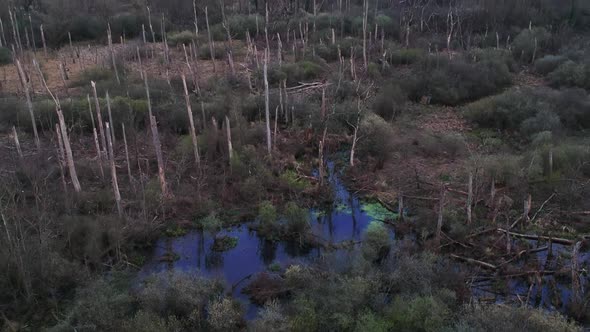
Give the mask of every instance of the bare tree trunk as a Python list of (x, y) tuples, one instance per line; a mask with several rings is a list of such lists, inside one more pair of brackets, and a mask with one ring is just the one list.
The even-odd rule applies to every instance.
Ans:
[(468, 192), (466, 208), (467, 212), (467, 223), (469, 226), (472, 222), (472, 214), (473, 194), (473, 173), (469, 171), (468, 188)]
[(205, 7), (205, 13), (207, 30), (209, 47), (211, 59), (213, 64), (214, 73), (216, 73), (215, 56), (214, 48), (209, 24), (208, 11), (207, 7)]
[(313, 0), (313, 32), (315, 35), (316, 31), (316, 27), (317, 13), (317, 7), (316, 0)]
[(403, 192), (400, 191), (398, 195), (398, 220), (403, 221), (404, 219), (404, 199)]
[(23, 159), (23, 155), (20, 144), (17, 132), (15, 126), (13, 126), (12, 129), (12, 134), (16, 149), (20, 159), (22, 160)]
[(368, 16), (368, 0), (364, 0), (363, 6), (364, 10), (363, 17), (363, 61), (365, 69), (366, 71), (368, 67), (367, 52), (367, 36)]
[(116, 77), (117, 82), (120, 86), (121, 82), (119, 76), (118, 70), (115, 57), (113, 45), (110, 25), (109, 23), (107, 27), (108, 44), (110, 52), (113, 67)]
[(60, 174), (64, 193), (68, 193), (65, 177), (65, 172), (66, 160), (63, 141), (62, 139), (61, 132), (60, 128), (58, 123), (55, 124), (56, 133), (58, 144), (57, 149), (58, 147), (58, 163), (60, 167)]
[(443, 218), (445, 201), (446, 189), (444, 185), (442, 185), (441, 188), (439, 203), (439, 207), (437, 224), (436, 237), (436, 246), (437, 248), (440, 244), (441, 236), (442, 234)]
[(4, 41), (3, 42), (3, 47), (7, 47), (8, 46), (5, 35), (4, 27), (2, 19), (0, 17), (0, 40)]
[(164, 164), (159, 134), (157, 126), (157, 122), (155, 117), (153, 116), (148, 82), (146, 73), (144, 73), (144, 81), (150, 121), (150, 126), (152, 135), (152, 139), (156, 155), (158, 166), (158, 173), (162, 195), (165, 199), (166, 198), (170, 197), (167, 187), (167, 183), (166, 182)]
[(582, 299), (581, 285), (580, 281), (579, 272), (579, 268), (578, 255), (581, 248), (582, 242), (578, 241), (574, 246), (572, 254), (571, 275), (572, 273), (572, 304), (580, 304)]
[(532, 202), (532, 198), (530, 194), (528, 194), (527, 199), (525, 199), (524, 203), (523, 222), (525, 224), (530, 221), (529, 213), (530, 213)]
[(111, 109), (110, 97), (108, 91), (106, 91), (106, 96), (107, 108), (109, 120), (111, 126), (110, 131), (107, 128), (107, 134), (111, 136), (112, 136), (112, 142), (114, 146), (116, 142), (115, 135), (114, 123), (113, 121)]
[(268, 2), (266, 2), (265, 11), (265, 26), (264, 31), (265, 29), (265, 34), (266, 46), (267, 52), (270, 52), (270, 48), (268, 32), (269, 19), (269, 15)]
[(34, 34), (34, 30), (32, 22), (31, 14), (29, 13), (28, 17), (30, 26), (31, 37), (31, 41), (33, 49), (33, 51), (36, 55), (37, 48), (36, 50), (36, 46)]
[(325, 120), (326, 114), (327, 113), (326, 106), (327, 108), (326, 101), (326, 90), (325, 86), (322, 90), (321, 109), (320, 108), (321, 113), (321, 117), (322, 121)]
[(230, 165), (231, 167), (231, 163), (233, 158), (233, 148), (232, 143), (231, 130), (230, 121), (228, 117), (229, 116), (225, 116), (225, 122), (227, 141), (228, 149), (228, 153)]
[(277, 106), (275, 110), (274, 126), (273, 145), (275, 148), (276, 150), (277, 146), (276, 143), (278, 131), (278, 113), (280, 106)]
[(17, 58), (15, 62), (17, 67), (18, 73), (23, 89), (25, 93), (27, 107), (29, 111), (30, 116), (34, 135), (35, 145), (38, 151), (40, 150), (40, 140), (38, 134), (35, 116), (32, 102), (29, 89), (30, 89), (29, 83), (27, 82), (26, 77), (20, 62)]
[(194, 19), (195, 35), (197, 39), (199, 35), (198, 20), (197, 11), (196, 0), (193, 0), (193, 9)]
[(100, 147), (96, 128), (95, 126), (94, 115), (93, 115), (91, 103), (89, 95), (87, 95), (87, 98), (89, 107), (90, 117), (93, 131), (93, 135), (97, 156), (97, 160), (99, 164), (100, 169), (101, 177), (104, 181), (104, 171), (103, 166), (102, 155)]
[(269, 58), (268, 53), (268, 48), (265, 51), (264, 63), (263, 68), (264, 79), (265, 95), (265, 116), (266, 120), (267, 142), (267, 149), (270, 156), (272, 149), (271, 135), (270, 122), (269, 99), (269, 94), (268, 71), (268, 62)]
[(184, 90), (186, 107), (189, 120), (189, 128), (192, 142), (193, 146), (195, 162), (198, 168), (200, 166), (200, 159), (198, 147), (197, 137), (195, 128), (194, 121), (190, 99), (188, 92), (186, 81), (184, 74), (181, 75), (182, 78)]
[(95, 101), (95, 106), (97, 115), (97, 119), (102, 148), (103, 153), (106, 157), (107, 151), (106, 138), (103, 123), (99, 100), (97, 95), (96, 84), (94, 81), (91, 81), (91, 85), (93, 90), (93, 94)]
[(492, 208), (494, 207), (495, 203), (496, 190), (495, 181), (495, 177), (492, 177), (491, 181), (490, 192), (490, 203)]
[(132, 174), (131, 170), (129, 154), (127, 141), (126, 136), (125, 126), (123, 122), (122, 124), (122, 128), (124, 144), (126, 161), (128, 175), (130, 182), (132, 179)]
[(281, 40), (280, 33), (277, 33), (278, 43), (278, 58), (279, 66), (282, 66), (282, 42)]
[[(123, 216), (123, 212), (121, 202), (121, 196), (119, 190), (118, 182), (117, 178), (115, 162), (115, 157), (113, 151), (113, 143), (111, 139), (111, 135), (107, 135), (108, 144), (108, 148), (111, 172), (111, 177), (113, 190), (117, 207), (118, 214), (121, 219)], [(106, 122), (106, 130), (110, 132), (111, 130), (109, 122)]]
[(359, 139), (358, 132), (360, 126), (361, 116), (361, 111), (362, 113), (360, 102), (360, 97), (357, 101), (357, 118), (356, 125), (349, 124), (354, 130), (353, 139), (350, 154), (350, 166), (353, 167), (355, 166), (355, 154), (356, 146), (358, 142)]
[(549, 173), (550, 179), (553, 175), (553, 150), (554, 149), (550, 148), (549, 153), (549, 158), (548, 162), (549, 166)]

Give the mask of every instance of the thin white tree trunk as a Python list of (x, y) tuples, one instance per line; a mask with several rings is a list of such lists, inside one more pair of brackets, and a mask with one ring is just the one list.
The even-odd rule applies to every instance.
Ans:
[(443, 218), (445, 201), (446, 189), (444, 185), (441, 188), (439, 203), (439, 207), (437, 224), (436, 237), (436, 246), (438, 247), (440, 244), (440, 242), (442, 234)]
[(93, 135), (97, 156), (97, 160), (99, 164), (101, 177), (104, 181), (104, 171), (103, 166), (102, 155), (98, 138), (97, 131), (95, 125), (94, 116), (92, 111), (92, 107), (89, 95), (87, 95), (90, 117), (93, 131)]
[[(119, 189), (116, 171), (115, 158), (113, 150), (113, 143), (110, 135), (108, 135), (107, 138), (108, 143), (108, 147), (111, 172), (111, 176), (113, 192), (114, 194), (117, 207), (118, 214), (120, 218), (123, 217), (123, 212), (121, 202), (121, 197)], [(106, 122), (106, 130), (109, 131), (111, 130), (109, 122)]]
[(95, 107), (97, 115), (97, 119), (100, 137), (101, 139), (101, 144), (103, 153), (106, 157), (107, 153), (106, 136), (103, 124), (102, 116), (101, 112), (100, 103), (97, 95), (96, 84), (94, 81), (91, 81), (91, 86), (93, 90), (93, 94), (95, 102)]
[(60, 167), (60, 174), (62, 182), (64, 193), (67, 193), (67, 186), (65, 176), (66, 157), (65, 156), (64, 146), (59, 125), (56, 122), (55, 127), (56, 131), (55, 131), (58, 143), (57, 149), (58, 155), (58, 163)]
[(144, 73), (144, 82), (145, 86), (149, 117), (150, 121), (150, 125), (152, 136), (152, 140), (156, 155), (158, 167), (158, 173), (162, 196), (166, 198), (170, 197), (167, 187), (164, 164), (159, 134), (157, 126), (157, 122), (155, 116), (153, 116), (150, 95), (148, 82), (146, 73)]
[(216, 73), (217, 72), (215, 62), (215, 55), (212, 37), (211, 36), (208, 14), (208, 9), (209, 8), (205, 7), (205, 13), (206, 23), (208, 38), (209, 49), (211, 58), (213, 65), (214, 73)]
[(367, 50), (367, 37), (368, 17), (368, 0), (364, 0), (364, 4), (363, 9), (364, 7), (363, 20), (363, 61), (365, 69), (366, 71), (368, 67)]
[(232, 143), (231, 130), (230, 121), (228, 117), (226, 115), (225, 117), (226, 135), (227, 137), (228, 151), (230, 166), (233, 158), (233, 147)]
[(114, 126), (114, 122), (112, 116), (110, 98), (110, 96), (107, 90), (106, 92), (106, 97), (108, 116), (111, 127), (109, 132), (108, 128), (107, 130), (107, 134), (111, 136), (113, 145), (114, 147), (116, 144), (115, 131)]
[(122, 129), (123, 137), (125, 152), (126, 162), (128, 175), (130, 182), (132, 179), (132, 174), (131, 170), (129, 154), (127, 141), (126, 136), (126, 132), (124, 123), (122, 123)]
[(270, 156), (272, 149), (271, 133), (270, 124), (269, 98), (268, 67), (268, 49), (266, 49), (265, 54), (263, 68), (264, 79), (265, 95), (265, 116), (266, 120), (267, 142), (267, 149)]
[(19, 60), (15, 58), (15, 62), (17, 67), (19, 78), (25, 94), (27, 107), (30, 115), (34, 135), (35, 145), (38, 151), (40, 148), (40, 140), (38, 134), (35, 116), (32, 102), (30, 92), (30, 88), (29, 84), (26, 79), (26, 77), (21, 64)]
[(184, 74), (181, 75), (183, 84), (185, 99), (186, 107), (189, 120), (189, 129), (193, 147), (195, 162), (198, 168), (200, 165), (200, 158), (199, 154), (197, 137), (195, 128), (193, 115), (192, 108), (190, 101), (190, 95), (189, 97), (186, 81)]
[(473, 173), (469, 171), (468, 188), (468, 192), (466, 208), (467, 212), (467, 224), (471, 225), (472, 221), (472, 215), (473, 195)]
[(56, 111), (58, 116), (60, 128), (67, 158), (67, 162), (72, 183), (76, 192), (79, 193), (81, 189), (80, 183), (78, 179), (74, 161), (70, 143), (69, 138), (67, 133), (67, 129), (61, 108), (59, 100), (52, 94), (46, 82), (38, 63), (34, 59), (33, 62), (38, 72), (41, 82), (42, 80), (43, 85), (48, 93), (52, 98), (56, 106)]
[(17, 131), (16, 130), (15, 126), (12, 126), (12, 134), (16, 149), (20, 159), (22, 160), (23, 156), (23, 155), (20, 144)]

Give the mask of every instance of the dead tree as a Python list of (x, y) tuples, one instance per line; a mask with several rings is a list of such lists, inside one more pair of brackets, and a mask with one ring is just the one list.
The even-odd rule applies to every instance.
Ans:
[(208, 36), (208, 40), (210, 55), (213, 65), (214, 73), (216, 73), (217, 72), (215, 62), (215, 54), (213, 42), (211, 35), (210, 26), (209, 24), (208, 11), (207, 7), (205, 7), (205, 13), (207, 32)]
[(228, 148), (228, 152), (230, 167), (231, 165), (232, 160), (233, 156), (233, 148), (232, 143), (231, 130), (230, 121), (227, 115), (225, 117), (225, 122), (227, 141)]
[(16, 130), (15, 126), (12, 126), (12, 137), (14, 141), (16, 149), (20, 159), (22, 160), (23, 159), (23, 155), (20, 144), (17, 131)]
[(167, 187), (164, 164), (161, 146), (161, 143), (157, 126), (157, 122), (155, 116), (153, 116), (148, 82), (147, 77), (147, 73), (144, 72), (144, 83), (146, 92), (146, 96), (148, 108), (148, 112), (150, 121), (150, 125), (152, 136), (152, 141), (155, 151), (157, 160), (158, 168), (158, 173), (162, 196), (166, 198), (170, 197)]
[(124, 123), (122, 123), (122, 129), (124, 145), (125, 151), (126, 163), (128, 175), (130, 182), (132, 179), (132, 174), (131, 170), (129, 154), (127, 141), (126, 136), (126, 132)]
[(89, 95), (87, 95), (90, 116), (92, 128), (93, 130), (93, 135), (97, 156), (97, 160), (99, 164), (100, 169), (101, 177), (104, 181), (104, 171), (103, 166), (102, 155), (99, 142), (93, 114), (92, 109), (91, 103)]
[(3, 46), (4, 47), (8, 46), (5, 35), (4, 27), (2, 19), (0, 17), (0, 42), (2, 42)]
[(65, 175), (66, 160), (63, 142), (61, 134), (61, 131), (58, 123), (56, 123), (55, 126), (56, 131), (55, 131), (57, 139), (58, 144), (57, 147), (58, 158), (57, 158), (60, 169), (60, 175), (64, 192), (64, 193), (68, 193)]
[(113, 70), (114, 70), (117, 82), (120, 86), (121, 82), (119, 76), (118, 69), (116, 63), (115, 55), (114, 50), (112, 39), (111, 28), (109, 23), (107, 26), (107, 30), (108, 44), (112, 62)]
[(365, 69), (366, 71), (368, 67), (367, 50), (367, 39), (368, 17), (368, 0), (364, 0), (363, 6), (364, 10), (363, 15), (363, 61)]
[(263, 68), (264, 83), (265, 91), (265, 116), (266, 122), (267, 144), (267, 148), (269, 155), (272, 153), (272, 147), (271, 134), (270, 121), (269, 98), (269, 94), (268, 71), (268, 62), (269, 60), (268, 49), (266, 49), (265, 52)]
[[(111, 176), (112, 186), (118, 213), (119, 217), (122, 218), (123, 216), (123, 212), (121, 202), (121, 197), (119, 189), (116, 171), (115, 158), (113, 150), (113, 143), (111, 137), (111, 135), (107, 135), (109, 156), (111, 172)], [(106, 122), (106, 130), (109, 131), (111, 130), (109, 122)]]
[(115, 136), (114, 121), (113, 121), (111, 109), (110, 97), (108, 91), (106, 91), (106, 99), (108, 115), (109, 121), (111, 125), (111, 127), (109, 131), (107, 128), (107, 134), (111, 136), (113, 144), (114, 146), (116, 141)]
[(27, 107), (30, 115), (34, 135), (35, 145), (38, 151), (40, 148), (40, 142), (38, 134), (35, 116), (32, 102), (30, 92), (30, 84), (31, 80), (27, 81), (26, 77), (21, 64), (19, 60), (15, 59), (16, 66), (22, 87), (25, 94)]
[(41, 23), (40, 28), (40, 30), (42, 42), (43, 47), (44, 51), (44, 56), (47, 57), (47, 47), (45, 37), (43, 26)]
[(97, 115), (97, 119), (102, 148), (103, 153), (106, 157), (107, 151), (106, 138), (103, 123), (99, 100), (97, 94), (96, 83), (93, 81), (91, 81), (91, 85), (93, 90), (93, 94), (95, 102), (95, 107)]
[(192, 107), (190, 102), (190, 98), (187, 87), (185, 75), (183, 74), (181, 75), (184, 89), (185, 100), (189, 122), (189, 126), (190, 134), (193, 146), (195, 162), (198, 168), (200, 165), (200, 159), (198, 145), (197, 137), (195, 128), (193, 115), (192, 111)]
[(442, 234), (443, 219), (444, 209), (445, 202), (446, 188), (443, 184), (441, 187), (441, 189), (439, 203), (439, 207), (437, 224), (436, 237), (436, 246), (439, 247)]
[(38, 63), (34, 60), (33, 60), (39, 76), (42, 83), (48, 93), (54, 101), (59, 122), (59, 127), (60, 131), (63, 141), (66, 154), (66, 160), (68, 165), (70, 177), (75, 190), (78, 194), (81, 190), (80, 183), (78, 179), (74, 161), (71, 147), (69, 139), (67, 132), (67, 127), (64, 119), (59, 100), (56, 96), (53, 95), (46, 82)]
[(353, 167), (355, 166), (355, 153), (357, 144), (361, 137), (358, 134), (360, 127), (362, 111), (360, 95), (357, 100), (357, 115), (356, 124), (351, 124), (349, 121), (348, 124), (354, 130), (352, 144), (350, 154), (350, 166)]
[(581, 248), (582, 241), (578, 241), (574, 246), (572, 254), (571, 274), (572, 276), (572, 304), (578, 304), (581, 302), (582, 298), (581, 286), (579, 274), (579, 268), (578, 255)]
[(472, 222), (472, 215), (473, 195), (473, 173), (469, 171), (468, 188), (468, 192), (466, 208), (467, 214), (467, 223), (469, 226)]

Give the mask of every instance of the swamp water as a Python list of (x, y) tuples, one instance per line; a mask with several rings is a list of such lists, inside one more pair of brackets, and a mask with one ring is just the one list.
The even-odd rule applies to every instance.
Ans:
[[(258, 236), (256, 232), (249, 229), (246, 224), (222, 231), (219, 235), (229, 236), (237, 239), (237, 245), (232, 249), (222, 252), (212, 250), (214, 239), (212, 235), (201, 231), (194, 231), (180, 237), (160, 239), (156, 244), (151, 257), (140, 272), (139, 277), (144, 278), (152, 274), (164, 271), (175, 270), (198, 273), (204, 276), (224, 280), (233, 297), (242, 301), (245, 305), (248, 319), (252, 319), (257, 315), (258, 307), (250, 302), (247, 295), (241, 292), (248, 283), (248, 278), (259, 272), (269, 271), (275, 267), (285, 268), (293, 264), (308, 264), (321, 257), (323, 249), (317, 248), (306, 249), (300, 247), (298, 243), (272, 242)], [(365, 229), (371, 221), (395, 218), (397, 215), (389, 211), (379, 204), (362, 202), (358, 197), (347, 190), (340, 179), (333, 162), (328, 162), (328, 179), (334, 194), (334, 203), (329, 208), (309, 209), (311, 232), (324, 243), (335, 244), (346, 241), (360, 241)], [(352, 255), (353, 249), (339, 249), (337, 255)], [(174, 261), (161, 259), (172, 253), (176, 256)]]
[[(299, 243), (277, 242), (267, 241), (248, 228), (246, 223), (239, 226), (224, 230), (219, 234), (237, 239), (237, 245), (232, 249), (222, 252), (213, 251), (214, 237), (203, 231), (194, 231), (180, 237), (160, 239), (156, 244), (152, 255), (139, 274), (140, 280), (158, 272), (175, 270), (196, 273), (206, 277), (215, 278), (225, 281), (227, 291), (245, 304), (247, 320), (255, 318), (259, 308), (242, 291), (256, 273), (285, 268), (293, 264), (309, 264), (322, 257), (323, 248), (300, 248)], [(365, 230), (372, 220), (394, 219), (398, 216), (379, 204), (362, 202), (355, 194), (348, 191), (340, 179), (333, 162), (328, 162), (329, 182), (334, 193), (334, 201), (331, 207), (320, 209), (309, 209), (311, 232), (325, 244), (335, 244), (347, 241), (360, 241)], [(474, 279), (471, 283), (472, 292), (474, 297), (486, 302), (507, 303), (521, 303), (549, 310), (565, 311), (571, 297), (571, 278), (559, 278), (550, 274), (541, 277), (542, 283), (530, 282), (531, 278), (521, 277), (497, 279), (493, 282), (487, 277)], [(532, 259), (538, 271), (555, 270), (561, 267), (571, 266), (571, 247), (553, 243), (553, 255), (549, 256), (547, 251), (541, 251), (519, 261), (524, 270), (530, 270)], [(590, 279), (588, 272), (590, 265), (590, 252), (582, 252), (579, 256), (580, 267), (587, 272), (580, 278), (583, 290), (590, 286)], [(358, 247), (354, 245), (348, 249), (330, 250), (344, 260), (351, 256)], [(529, 241), (532, 248), (545, 245)], [(176, 260), (162, 259), (173, 254)], [(525, 259), (529, 267), (524, 269)]]

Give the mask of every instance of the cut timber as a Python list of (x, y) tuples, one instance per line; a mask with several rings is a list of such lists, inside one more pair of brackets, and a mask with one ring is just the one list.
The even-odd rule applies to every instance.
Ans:
[(541, 236), (528, 234), (524, 234), (512, 232), (510, 232), (504, 229), (500, 228), (499, 228), (495, 230), (498, 232), (505, 233), (506, 233), (512, 236), (522, 238), (534, 240), (540, 240), (551, 241), (554, 243), (562, 244), (567, 245), (573, 245), (575, 242), (572, 240), (562, 238), (558, 238), (546, 236)]

